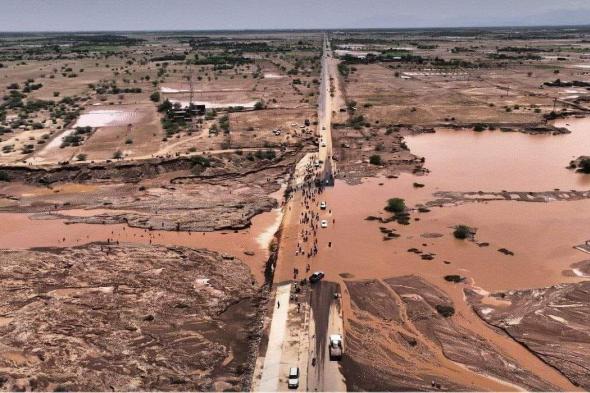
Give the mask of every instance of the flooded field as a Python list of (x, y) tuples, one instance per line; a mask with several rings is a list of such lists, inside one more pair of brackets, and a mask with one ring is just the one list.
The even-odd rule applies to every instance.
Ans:
[[(352, 282), (370, 280), (385, 283), (403, 282), (404, 277), (418, 276), (443, 291), (454, 307), (453, 324), (425, 339), (407, 326), (393, 323), (385, 308), (373, 323), (366, 324), (366, 314), (358, 314), (359, 294), (345, 292), (343, 303), (347, 334), (354, 336), (362, 332), (359, 326), (374, 329), (372, 335), (385, 352), (395, 354), (391, 364), (403, 371), (410, 363), (421, 369), (420, 373), (467, 386), (471, 384), (493, 390), (517, 390), (524, 386), (499, 366), (486, 365), (476, 354), (461, 358), (461, 336), (467, 335), (474, 345), (484, 345), (476, 337), (482, 337), (491, 347), (477, 347), (481, 353), (493, 348), (508, 358), (518, 360), (518, 369), (533, 373), (520, 381), (535, 384), (533, 374), (562, 389), (573, 390), (572, 384), (514, 341), (490, 329), (474, 312), (465, 300), (464, 289), (471, 288), (483, 296), (483, 302), (497, 305), (500, 300), (487, 296), (492, 292), (544, 287), (581, 281), (580, 275), (563, 273), (588, 256), (573, 247), (589, 239), (590, 200), (537, 203), (508, 201), (468, 202), (454, 206), (436, 207), (427, 212), (411, 211), (409, 225), (366, 220), (369, 216), (387, 218), (392, 216), (383, 210), (388, 198), (403, 198), (409, 208), (435, 199), (433, 193), (439, 191), (493, 191), (510, 190), (527, 191), (585, 189), (590, 185), (590, 178), (565, 169), (570, 160), (590, 150), (588, 120), (568, 119), (572, 134), (556, 136), (543, 136), (518, 133), (455, 131), (448, 130), (406, 138), (411, 152), (426, 157), (425, 167), (432, 172), (422, 177), (404, 173), (396, 179), (371, 178), (354, 187), (338, 180), (333, 188), (328, 188), (315, 202), (325, 201), (328, 207), (320, 212), (320, 220), (326, 220), (328, 228), (318, 228), (318, 255), (312, 258), (295, 252), (302, 238), (288, 229), (283, 234), (284, 253), (292, 252), (293, 265), (302, 272), (309, 263), (311, 271), (324, 271), (328, 279), (346, 288)], [(392, 334), (410, 335), (420, 342), (430, 342), (428, 349), (436, 359), (430, 366), (419, 360), (419, 351), (400, 344), (392, 338)], [(454, 239), (453, 228), (461, 224), (476, 228), (475, 241)], [(404, 296), (399, 297), (405, 304), (400, 312), (412, 313), (415, 305)], [(278, 272), (283, 281), (292, 277), (292, 271), (282, 270)], [(420, 287), (419, 296), (426, 298), (431, 289)], [(460, 277), (462, 282), (456, 283), (446, 280), (447, 275)], [(408, 285), (418, 285), (419, 281), (407, 277)], [(377, 306), (373, 294), (373, 299), (364, 311)], [(387, 237), (381, 229), (393, 232), (395, 237)], [(473, 373), (473, 367), (483, 369), (485, 373)], [(438, 326), (444, 322), (435, 321), (428, 322)], [(442, 342), (442, 349), (431, 343)]]
[(95, 109), (81, 114), (74, 127), (91, 127), (95, 128), (100, 127), (104, 127), (125, 126), (139, 121), (144, 114), (140, 111), (136, 109), (132, 110), (116, 109)]
[(562, 190), (583, 189), (590, 187), (590, 176), (582, 176), (566, 169), (570, 161), (590, 151), (590, 119), (569, 119), (556, 125), (568, 127), (573, 133), (562, 135), (530, 135), (512, 132), (486, 131), (480, 133), (469, 130), (458, 131), (448, 130), (441, 130), (433, 134), (425, 134), (406, 138), (407, 144), (411, 152), (419, 156), (426, 157), (425, 167), (432, 172), (422, 180), (433, 191), (548, 191), (558, 188)]

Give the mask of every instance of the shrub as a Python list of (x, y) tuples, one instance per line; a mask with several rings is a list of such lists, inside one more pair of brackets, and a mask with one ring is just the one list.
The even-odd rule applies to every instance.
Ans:
[(11, 181), (10, 180), (9, 174), (4, 171), (0, 171), (0, 181), (5, 182)]
[(478, 132), (482, 132), (486, 129), (485, 125), (481, 124), (476, 124), (473, 129), (474, 129), (474, 131)]
[(370, 156), (369, 162), (373, 165), (381, 165), (382, 163), (382, 159), (380, 155), (375, 154), (375, 155)]
[(207, 157), (198, 155), (199, 156), (192, 156), (190, 160), (191, 164), (193, 167), (198, 165), (202, 167), (207, 168), (211, 166), (211, 162), (210, 161)]
[(401, 213), (405, 211), (406, 207), (404, 199), (398, 198), (391, 198), (392, 199), (389, 199), (386, 208), (385, 206), (385, 210), (394, 213)]
[(157, 92), (153, 92), (150, 96), (150, 100), (157, 103), (158, 102), (160, 101), (160, 93), (156, 91)]
[(446, 318), (452, 317), (454, 315), (455, 311), (454, 307), (446, 305), (436, 305), (436, 311), (442, 316)]
[(472, 228), (468, 226), (464, 225), (460, 225), (456, 226), (454, 231), (453, 234), (455, 238), (460, 239), (465, 239), (471, 236), (473, 232)]
[(585, 158), (581, 160), (579, 164), (579, 171), (583, 173), (590, 174), (590, 158)]

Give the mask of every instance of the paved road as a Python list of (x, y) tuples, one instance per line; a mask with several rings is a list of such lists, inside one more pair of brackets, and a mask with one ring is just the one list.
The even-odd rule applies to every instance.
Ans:
[(276, 296), (273, 313), (273, 317), (268, 340), (268, 345), (264, 360), (261, 377), (258, 385), (254, 387), (254, 391), (269, 392), (274, 392), (279, 391), (279, 382), (282, 369), (281, 364), (283, 349), (286, 333), (289, 304), (289, 298), (291, 290), (291, 284), (280, 285), (276, 290)]
[[(307, 262), (314, 266), (313, 256), (296, 255), (295, 250), (303, 240), (301, 232), (305, 230), (310, 240), (302, 244), (308, 252), (316, 233), (309, 233), (310, 223), (301, 223), (302, 214), (319, 213), (324, 217), (327, 212), (319, 210), (317, 199), (304, 209), (304, 198), (300, 189), (286, 205), (282, 226), (282, 234), (274, 280), (278, 284), (276, 299), (280, 299), (281, 307), (275, 302), (270, 328), (267, 351), (259, 357), (254, 375), (253, 387), (255, 391), (287, 391), (287, 376), (289, 367), (300, 367), (300, 380), (299, 391), (345, 391), (346, 387), (338, 362), (330, 361), (328, 350), (328, 335), (333, 334), (343, 334), (340, 298), (333, 295), (340, 292), (338, 283), (322, 282), (312, 286), (305, 286), (303, 292), (289, 304), (289, 292), (286, 285), (282, 284), (293, 278), (293, 272), (296, 268), (303, 273)], [(318, 153), (308, 153), (296, 166), (292, 185), (298, 187), (309, 187), (305, 183), (315, 160), (320, 160), (324, 163), (319, 169), (324, 185), (333, 185), (333, 172), (335, 165), (332, 156), (331, 126), (333, 105), (330, 77), (336, 78), (337, 64), (332, 55), (326, 38), (322, 64), (320, 91), (318, 105), (318, 124), (317, 135), (321, 140)], [(319, 220), (315, 218), (315, 225), (319, 227)]]
[(340, 288), (337, 283), (325, 281), (312, 286), (311, 303), (311, 315), (313, 322), (310, 326), (310, 357), (308, 366), (307, 391), (326, 391), (335, 392), (346, 391), (346, 386), (340, 371), (339, 362), (330, 360), (328, 346), (329, 336), (333, 334), (343, 335), (343, 328), (340, 301)]

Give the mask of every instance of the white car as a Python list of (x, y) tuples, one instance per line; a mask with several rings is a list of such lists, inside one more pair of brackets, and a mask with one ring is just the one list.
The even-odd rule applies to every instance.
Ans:
[(323, 200), (320, 204), (320, 208), (321, 210), (325, 210), (327, 206), (326, 202), (324, 201)]
[(328, 227), (328, 223), (327, 220), (322, 220), (321, 222), (321, 226), (322, 228), (326, 228)]
[(326, 147), (326, 142), (322, 142), (321, 145), (322, 147)]
[(291, 389), (297, 389), (299, 386), (299, 368), (297, 367), (291, 367), (289, 371), (288, 382), (288, 388)]

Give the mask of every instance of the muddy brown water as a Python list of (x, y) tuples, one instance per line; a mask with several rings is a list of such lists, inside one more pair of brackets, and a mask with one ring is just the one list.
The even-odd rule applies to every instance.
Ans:
[(590, 155), (590, 119), (566, 119), (555, 124), (571, 129), (572, 133), (560, 135), (530, 135), (516, 132), (486, 131), (480, 133), (469, 130), (440, 130), (433, 134), (423, 134), (406, 138), (407, 145), (415, 155), (426, 157), (425, 165), (431, 172), (425, 180), (435, 191), (550, 191), (556, 188), (565, 190), (590, 188), (590, 176), (584, 176), (565, 169), (570, 161), (581, 155)]
[[(259, 215), (253, 218), (251, 227), (241, 231), (197, 232), (151, 231), (138, 228), (133, 228), (123, 224), (102, 225), (96, 224), (68, 224), (62, 219), (53, 219), (47, 214), (0, 213), (4, 229), (0, 233), (0, 249), (25, 249), (33, 247), (66, 247), (80, 245), (91, 242), (126, 242), (147, 244), (174, 245), (195, 248), (204, 248), (232, 255), (244, 261), (250, 268), (258, 283), (264, 283), (264, 268), (269, 256), (269, 242), (272, 238), (267, 235), (269, 228), (275, 228), (281, 214), (280, 210), (276, 209), (271, 212)], [(63, 214), (77, 216), (87, 216), (105, 213), (103, 209), (95, 210), (72, 210), (59, 212)], [(246, 255), (245, 252), (253, 252), (255, 255)]]
[[(386, 224), (364, 220), (369, 215), (387, 217), (383, 209), (388, 198), (403, 197), (409, 207), (431, 200), (435, 191), (550, 191), (556, 188), (584, 190), (590, 187), (590, 177), (564, 169), (570, 160), (590, 151), (590, 119), (568, 119), (572, 133), (567, 135), (545, 136), (501, 132), (445, 131), (408, 138), (408, 144), (413, 153), (426, 156), (426, 166), (432, 172), (425, 176), (402, 175), (397, 179), (366, 179), (361, 185), (351, 186), (339, 181), (317, 199), (327, 201), (328, 209), (320, 213), (320, 218), (328, 221), (328, 228), (319, 230), (318, 239), (320, 252), (316, 257), (295, 256), (296, 244), (302, 240), (296, 234), (300, 229), (296, 216), (284, 226), (282, 246), (279, 258), (288, 258), (290, 262), (279, 265), (277, 281), (291, 279), (293, 266), (304, 272), (306, 264), (311, 264), (311, 271), (323, 270), (329, 280), (343, 283), (342, 274), (350, 280), (384, 278), (413, 274), (422, 276), (448, 293), (456, 306), (456, 322), (483, 336), (503, 352), (519, 361), (521, 365), (566, 390), (576, 389), (564, 377), (543, 363), (515, 342), (493, 331), (475, 315), (464, 299), (463, 290), (467, 285), (483, 288), (482, 292), (541, 287), (580, 279), (561, 274), (572, 264), (587, 257), (572, 247), (590, 238), (590, 200), (538, 203), (507, 201), (478, 202), (433, 209), (428, 213), (413, 213), (410, 225)], [(477, 228), (477, 241), (490, 243), (486, 248), (473, 242), (457, 240), (452, 236), (453, 226), (464, 224)], [(386, 242), (378, 226), (394, 229), (401, 237)], [(467, 284), (453, 284), (444, 280), (444, 275), (458, 274), (467, 278)], [(427, 261), (408, 251), (412, 247), (434, 255), (434, 260)], [(343, 305), (346, 318), (352, 317), (349, 299), (345, 295)], [(473, 374), (455, 370), (459, 379), (472, 380)], [(512, 257), (498, 252), (501, 247), (515, 252)], [(413, 182), (425, 183), (425, 188), (414, 188)], [(505, 388), (511, 390), (516, 387), (504, 383)], [(422, 236), (441, 233), (442, 237)], [(294, 207), (301, 203), (297, 198)]]

